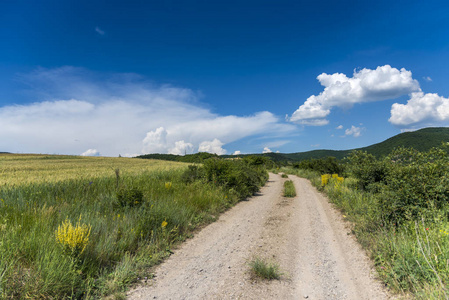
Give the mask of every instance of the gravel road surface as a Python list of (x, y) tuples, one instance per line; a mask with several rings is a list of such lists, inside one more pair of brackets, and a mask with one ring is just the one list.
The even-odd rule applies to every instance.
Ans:
[[(340, 213), (306, 180), (290, 175), (295, 185), (297, 193), (296, 198), (283, 198), (282, 193), (284, 180), (280, 175), (270, 174), (269, 180), (258, 195), (241, 202), (221, 216), (218, 221), (209, 225), (183, 244), (172, 256), (155, 269), (155, 278), (128, 292), (128, 299), (358, 299), (389, 299), (388, 294), (382, 284), (375, 279), (375, 272), (367, 256), (355, 240)], [(249, 271), (248, 262), (256, 256), (279, 264), (282, 275), (280, 280), (267, 281), (255, 279)]]

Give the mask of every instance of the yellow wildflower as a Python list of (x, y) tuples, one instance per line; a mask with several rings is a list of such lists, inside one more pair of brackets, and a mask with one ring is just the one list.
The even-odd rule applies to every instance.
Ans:
[(75, 226), (67, 219), (59, 226), (55, 233), (57, 242), (62, 245), (64, 253), (73, 256), (77, 256), (81, 254), (85, 249), (88, 243), (91, 230), (91, 225), (81, 224), (81, 215), (79, 219)]
[(168, 224), (169, 223), (165, 220), (164, 220), (161, 225), (162, 228), (165, 228)]
[(323, 174), (325, 175), (321, 175), (321, 185), (323, 186), (327, 185), (329, 180), (331, 177), (331, 175), (329, 174)]

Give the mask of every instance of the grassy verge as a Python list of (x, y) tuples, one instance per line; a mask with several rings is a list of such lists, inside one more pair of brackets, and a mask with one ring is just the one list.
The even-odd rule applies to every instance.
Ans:
[(338, 182), (336, 178), (330, 178), (327, 184), (323, 186), (318, 172), (300, 170), (296, 169), (284, 169), (280, 171), (310, 179), (313, 185), (327, 194), (329, 198), (342, 212), (344, 218), (352, 223), (353, 232), (361, 244), (367, 251), (374, 262), (377, 271), (381, 279), (394, 291), (398, 293), (411, 294), (417, 299), (447, 299), (448, 295), (447, 287), (449, 283), (449, 224), (444, 211), (434, 211), (428, 214), (428, 219), (424, 215), (418, 220), (409, 219), (399, 224), (386, 221), (382, 210), (386, 195), (382, 193), (370, 193), (359, 189), (357, 180), (353, 178), (345, 178), (343, 182)]
[(296, 190), (294, 185), (292, 181), (290, 180), (288, 180), (284, 182), (284, 193), (283, 191), (284, 197), (295, 197), (296, 195)]
[[(232, 163), (211, 162), (205, 167), (188, 168), (182, 163), (168, 170), (148, 168), (152, 161), (136, 160), (130, 161), (133, 167), (126, 171), (126, 163), (119, 172), (114, 164), (101, 158), (108, 165), (109, 175), (100, 172), (97, 176), (66, 177), (62, 172), (58, 178), (58, 168), (53, 168), (52, 180), (37, 180), (33, 182), (1, 184), (0, 189), (0, 299), (42, 298), (47, 299), (92, 299), (112, 295), (123, 298), (123, 292), (140, 278), (150, 277), (149, 268), (169, 255), (172, 245), (184, 240), (198, 227), (214, 220), (218, 214), (253, 192), (266, 180), (266, 171), (261, 170), (249, 172), (254, 169), (242, 162), (237, 166)], [(19, 164), (14, 167), (26, 173), (26, 168)], [(72, 169), (76, 169), (76, 159), (71, 159)], [(9, 173), (12, 169), (0, 169), (3, 175)], [(73, 173), (83, 173), (82, 168)], [(37, 162), (36, 169), (43, 167)], [(86, 174), (94, 170), (86, 169)]]

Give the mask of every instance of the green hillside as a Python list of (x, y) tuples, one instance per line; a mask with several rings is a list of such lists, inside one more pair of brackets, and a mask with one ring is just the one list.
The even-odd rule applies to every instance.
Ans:
[[(378, 157), (384, 156), (390, 153), (394, 148), (401, 147), (410, 147), (420, 151), (426, 151), (433, 147), (440, 146), (442, 142), (449, 142), (449, 127), (437, 127), (435, 128), (426, 128), (411, 132), (405, 132), (392, 137), (382, 142), (361, 148), (345, 150), (314, 150), (305, 152), (291, 153), (275, 153), (253, 154), (247, 154), (250, 155), (268, 157), (276, 162), (297, 161), (308, 159), (317, 159), (331, 156), (341, 160), (348, 155), (351, 151), (356, 150), (366, 151)], [(165, 154), (153, 154), (143, 155), (138, 158), (147, 158), (171, 160), (189, 162), (201, 162), (211, 156), (216, 156), (205, 153), (199, 153), (191, 155), (181, 156)], [(223, 155), (222, 158), (230, 158), (243, 157), (248, 155)]]
[(382, 142), (361, 148), (337, 151), (338, 150), (316, 150), (305, 152), (287, 154), (283, 154), (284, 156), (289, 158), (289, 160), (296, 161), (305, 159), (316, 158), (314, 159), (330, 156), (336, 157), (337, 159), (341, 159), (348, 155), (352, 150), (359, 150), (366, 151), (378, 157), (387, 155), (394, 149), (398, 147), (410, 147), (420, 151), (426, 151), (433, 147), (440, 146), (442, 142), (449, 142), (449, 128), (445, 127), (438, 127), (436, 128), (426, 128), (411, 132), (405, 132), (392, 137)]
[(380, 143), (376, 144), (366, 147), (359, 149), (364, 150), (378, 157), (387, 155), (393, 149), (401, 146), (406, 147), (411, 147), (417, 150), (422, 151), (426, 151), (434, 147), (441, 146), (442, 142), (449, 142), (449, 128), (445, 127), (439, 127), (435, 128), (425, 128), (417, 131), (411, 132), (406, 132), (399, 134)]
[(341, 159), (347, 156), (352, 150), (359, 150), (366, 151), (378, 157), (387, 155), (394, 149), (398, 147), (410, 147), (420, 151), (426, 151), (433, 147), (441, 146), (441, 142), (449, 142), (449, 128), (445, 127), (437, 127), (435, 128), (426, 128), (411, 132), (405, 132), (392, 137), (382, 142), (361, 148), (337, 151), (335, 150), (316, 150), (305, 152), (287, 154), (283, 154), (291, 160), (294, 161), (313, 158), (321, 158), (331, 156)]

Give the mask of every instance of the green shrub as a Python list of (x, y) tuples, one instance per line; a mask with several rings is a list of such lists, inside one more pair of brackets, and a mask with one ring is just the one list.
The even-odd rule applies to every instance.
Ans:
[(386, 219), (396, 222), (400, 222), (404, 220), (419, 220), (424, 216), (428, 218), (434, 216), (434, 212), (441, 211), (447, 209), (449, 198), (449, 156), (445, 149), (439, 148), (434, 148), (427, 152), (421, 152), (411, 149), (399, 148), (392, 152), (388, 158), (391, 162), (391, 166), (389, 172), (383, 199), (381, 206)]
[(281, 175), (281, 178), (288, 178), (288, 175), (284, 173)]
[(368, 191), (373, 192), (377, 192), (381, 189), (382, 185), (386, 183), (390, 168), (389, 160), (385, 159), (377, 160), (375, 156), (366, 152), (362, 151), (352, 151), (348, 159), (349, 164), (349, 168), (353, 176), (358, 179), (359, 188)]
[(293, 167), (297, 169), (301, 169), (315, 171), (321, 174), (335, 174), (333, 173), (342, 174), (345, 170), (345, 166), (334, 157), (325, 157), (327, 158), (316, 159), (312, 159), (304, 160), (294, 164)]
[(268, 169), (274, 168), (275, 164), (269, 157), (260, 156), (256, 155), (251, 155), (243, 157), (243, 161), (250, 166), (264, 167)]
[(189, 165), (187, 170), (185, 170), (181, 177), (181, 180), (186, 183), (191, 183), (204, 177), (204, 168), (201, 167), (197, 165)]
[(123, 207), (131, 207), (140, 206), (143, 202), (143, 192), (140, 190), (136, 188), (125, 188), (123, 187), (118, 190), (116, 194), (117, 200), (120, 206)]
[(204, 171), (204, 177), (206, 181), (223, 186), (227, 189), (234, 190), (238, 194), (241, 199), (251, 196), (258, 191), (261, 186), (265, 183), (268, 178), (268, 174), (265, 168), (260, 166), (249, 165), (245, 160), (226, 160), (213, 158), (205, 161), (203, 165)]
[(290, 180), (284, 182), (284, 197), (295, 197), (296, 195), (296, 190), (294, 185), (292, 181)]

